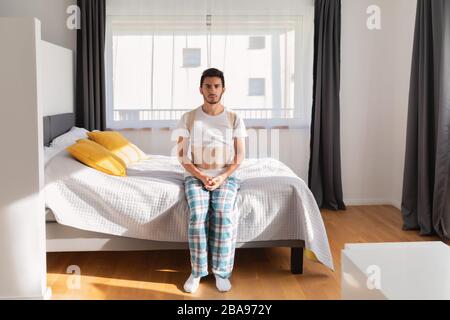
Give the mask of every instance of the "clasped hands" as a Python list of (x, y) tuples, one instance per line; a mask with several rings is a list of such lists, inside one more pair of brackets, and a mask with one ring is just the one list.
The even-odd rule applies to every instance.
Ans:
[(205, 175), (200, 178), (204, 186), (208, 191), (212, 191), (220, 187), (222, 184), (226, 179), (227, 178), (223, 175), (219, 175), (213, 178)]

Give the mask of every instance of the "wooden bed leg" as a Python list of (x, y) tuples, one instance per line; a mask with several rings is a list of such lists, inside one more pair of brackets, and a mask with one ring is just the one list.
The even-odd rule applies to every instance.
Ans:
[(294, 274), (303, 274), (303, 247), (292, 247), (291, 250), (291, 273)]

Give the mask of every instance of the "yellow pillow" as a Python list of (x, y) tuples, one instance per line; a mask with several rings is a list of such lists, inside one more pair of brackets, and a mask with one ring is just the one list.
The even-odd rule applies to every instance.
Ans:
[(100, 171), (111, 175), (120, 176), (126, 176), (126, 164), (118, 157), (108, 150), (102, 146), (88, 139), (80, 139), (74, 144), (65, 149), (76, 159), (86, 165)]
[(127, 166), (132, 163), (148, 158), (146, 154), (142, 151), (135, 145), (128, 141), (121, 133), (114, 131), (95, 131), (93, 132), (88, 132), (87, 134), (90, 139), (101, 145), (113, 153), (120, 158), (125, 162)]

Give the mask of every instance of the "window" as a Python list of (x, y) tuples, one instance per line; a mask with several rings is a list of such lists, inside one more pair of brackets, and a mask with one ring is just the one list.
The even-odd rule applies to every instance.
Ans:
[(201, 49), (199, 48), (184, 48), (183, 51), (183, 67), (187, 68), (191, 68), (200, 67), (201, 65)]
[(310, 121), (308, 111), (312, 90), (312, 82), (306, 78), (312, 75), (312, 55), (305, 54), (305, 49), (312, 48), (312, 41), (304, 41), (304, 16), (204, 16), (107, 16), (106, 66), (107, 92), (107, 127), (112, 129), (152, 127), (173, 127), (184, 112), (201, 105), (203, 101), (199, 91), (201, 73), (210, 66), (220, 69), (225, 72), (226, 92), (223, 98), (223, 104), (237, 111), (246, 121), (247, 125), (267, 126), (306, 123)]
[(252, 36), (250, 37), (249, 38), (249, 49), (252, 50), (257, 50), (264, 49), (265, 47), (265, 37), (261, 36), (255, 37), (256, 36)]
[(265, 96), (265, 79), (263, 78), (250, 78), (249, 81), (249, 91), (248, 95), (251, 96)]

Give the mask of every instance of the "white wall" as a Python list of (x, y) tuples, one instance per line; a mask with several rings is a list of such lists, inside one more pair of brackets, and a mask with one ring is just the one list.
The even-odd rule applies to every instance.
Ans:
[[(409, 0), (342, 0), (342, 46), (341, 69), (341, 149), (344, 198), (348, 204), (374, 204), (378, 203), (400, 205), (403, 174), (403, 163), (405, 147), (406, 125), (409, 82), (411, 63), (416, 1)], [(367, 8), (371, 5), (377, 5), (381, 8), (382, 30), (371, 31), (366, 28)]]
[(399, 208), (401, 207), (405, 153), (409, 92), (411, 68), (413, 44), (415, 21), (417, 1), (413, 0), (396, 0), (395, 5), (396, 15), (403, 18), (403, 23), (399, 23), (395, 25), (397, 31), (396, 42), (396, 70), (395, 81), (393, 85), (395, 91), (393, 119), (394, 119), (391, 145), (392, 149), (392, 204)]
[(42, 39), (47, 41), (64, 47), (74, 51), (76, 50), (76, 30), (69, 30), (66, 25), (66, 21), (69, 15), (66, 12), (68, 6), (76, 4), (77, 0), (0, 0), (0, 17), (35, 17), (41, 21), (42, 35)]
[[(67, 100), (67, 96), (72, 96), (75, 89), (75, 72), (76, 30), (69, 30), (66, 23), (69, 16), (67, 12), (67, 8), (72, 5), (76, 5), (77, 0), (0, 0), (0, 17), (36, 17), (41, 23), (41, 35), (42, 39), (48, 41), (44, 45), (42, 57), (44, 62), (43, 71), (43, 116), (74, 111), (74, 99)], [(73, 68), (66, 73), (67, 59), (71, 59)], [(65, 55), (53, 53), (65, 50), (59, 47), (67, 48)], [(71, 83), (70, 87), (64, 87), (67, 83)], [(58, 79), (57, 84), (53, 79)]]
[(313, 5), (314, 0), (246, 0), (244, 1), (238, 0), (145, 0), (107, 0), (107, 6), (106, 15), (178, 15), (202, 15), (206, 13), (220, 15), (228, 14), (249, 15), (289, 15), (307, 10)]

